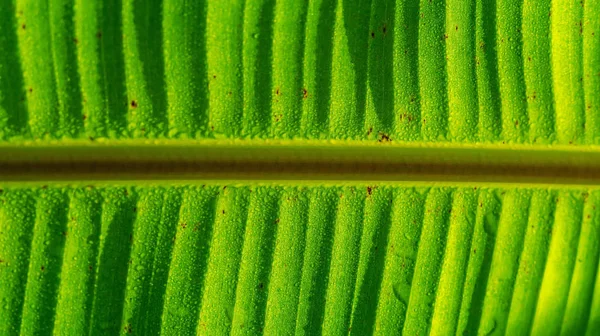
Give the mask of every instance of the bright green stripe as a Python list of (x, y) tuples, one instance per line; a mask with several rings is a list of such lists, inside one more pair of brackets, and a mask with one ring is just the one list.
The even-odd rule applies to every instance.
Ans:
[(305, 193), (300, 190), (286, 189), (281, 198), (278, 228), (269, 286), (264, 330), (264, 334), (283, 335), (294, 333), (300, 287), (300, 281), (302, 270), (302, 264), (305, 245), (305, 238), (308, 201)]
[[(242, 0), (225, 0), (221, 1), (208, 1), (206, 38), (208, 77), (210, 127), (216, 137), (229, 136), (236, 136), (240, 134), (242, 123), (243, 99), (243, 86), (242, 69), (243, 62), (241, 45), (243, 41), (243, 17), (244, 4)], [(264, 86), (262, 90), (268, 90)]]
[(551, 235), (555, 204), (555, 194), (546, 190), (533, 191), (527, 227), (524, 238), (523, 249), (520, 259), (519, 268), (517, 272), (506, 330), (506, 335), (528, 335), (531, 329), (539, 292), (542, 281)]
[(271, 111), (271, 90), (266, 88), (271, 88), (271, 71), (273, 20), (275, 0), (247, 0), (245, 3), (243, 23), (243, 46), (242, 54), (243, 60), (243, 107), (242, 136), (259, 137), (266, 137), (272, 120)]
[[(589, 336), (596, 335), (600, 332), (600, 276), (596, 275), (596, 281), (594, 287), (594, 295), (591, 304), (589, 318), (587, 322), (587, 328), (585, 336)], [(600, 270), (600, 265), (596, 267)], [(600, 259), (598, 262), (600, 263)]]
[(151, 278), (148, 293), (148, 305), (144, 313), (144, 322), (142, 334), (159, 335), (161, 330), (161, 320), (165, 299), (165, 295), (169, 273), (169, 268), (179, 216), (181, 205), (181, 189), (171, 187), (164, 191), (163, 198), (162, 213), (156, 236)]
[(162, 14), (160, 0), (123, 0), (123, 17), (124, 53), (129, 115), (128, 122), (128, 128), (132, 133), (133, 137), (156, 137), (163, 134), (167, 127), (164, 84), (164, 70), (162, 62), (162, 30), (160, 25)]
[(377, 139), (381, 141), (389, 141), (394, 130), (395, 118), (394, 112), (393, 49), (394, 14), (395, 16), (394, 2), (385, 0), (372, 0), (370, 23), (370, 37), (367, 51), (368, 67), (368, 76), (367, 99), (364, 130), (370, 139)]
[(80, 335), (87, 334), (90, 329), (90, 320), (94, 296), (94, 284), (98, 252), (98, 243), (101, 232), (101, 212), (100, 193), (91, 186), (84, 189), (76, 189), (71, 191), (65, 247), (61, 272), (61, 276), (53, 335)]
[(583, 9), (578, 1), (554, 0), (551, 7), (553, 19), (551, 23), (552, 41), (552, 70), (556, 107), (556, 122), (557, 138), (560, 143), (580, 143), (584, 140), (585, 114), (583, 87), (582, 42), (583, 27), (582, 25)]
[[(496, 27), (497, 31), (496, 42), (497, 57), (498, 63), (499, 90), (501, 102), (502, 120), (502, 138), (508, 142), (517, 143), (525, 142), (529, 126), (529, 121), (527, 113), (525, 84), (523, 76), (522, 38), (521, 34), (522, 24), (521, 20), (522, 10), (522, 0), (496, 0)], [(490, 48), (494, 46), (485, 46)], [(498, 99), (497, 95), (494, 99)]]
[(475, 56), (477, 83), (479, 118), (479, 137), (482, 141), (489, 142), (497, 140), (500, 136), (502, 130), (499, 83), (498, 72), (498, 61), (496, 47), (497, 40), (496, 33), (496, 10), (495, 1), (483, 0), (476, 0), (476, 16), (475, 20), (476, 48)]
[[(17, 34), (18, 27), (15, 21), (15, 14), (14, 1), (5, 1), (0, 8), (0, 51), (0, 90), (0, 139), (4, 139), (14, 135), (25, 135), (27, 126), (27, 110), (25, 106), (25, 95), (22, 70), (18, 47)], [(23, 18), (19, 18), (21, 22)]]
[(403, 1), (395, 4), (395, 21), (393, 30), (388, 30), (388, 34), (393, 35), (393, 74), (394, 109), (393, 113), (395, 120), (396, 129), (393, 137), (403, 140), (416, 140), (420, 138), (421, 128), (421, 119), (418, 77), (418, 55), (419, 11), (418, 0), (411, 0), (409, 1)]
[(391, 212), (391, 224), (387, 246), (380, 246), (386, 249), (385, 261), (374, 328), (374, 335), (391, 335), (400, 333), (404, 325), (406, 312), (410, 294), (421, 232), (421, 227), (423, 220), (425, 198), (422, 190), (402, 189), (394, 191), (394, 200)]
[(162, 317), (161, 334), (193, 335), (197, 326), (207, 263), (213, 227), (215, 212), (215, 190), (211, 188), (199, 187), (191, 187), (185, 191), (182, 202), (176, 234), (174, 238), (174, 243)]
[(339, 198), (336, 188), (316, 188), (311, 194), (308, 213), (307, 236), (302, 270), (302, 274), (295, 333), (299, 335), (314, 335), (320, 333), (323, 322), (327, 288), (333, 241), (332, 237), (333, 233), (337, 204)]
[(427, 197), (424, 210), (423, 224), (414, 271), (406, 315), (406, 321), (403, 327), (403, 334), (410, 335), (419, 335), (427, 333), (430, 326), (439, 278), (446, 244), (446, 233), (448, 229), (448, 223), (452, 202), (450, 189), (435, 188), (431, 190)]
[(21, 322), (26, 284), (28, 277), (28, 269), (35, 217), (35, 202), (30, 192), (25, 190), (8, 190), (0, 193), (0, 304), (0, 335), (18, 335)]
[(476, 48), (475, 35), (475, 19), (476, 5), (474, 1), (454, 0), (447, 0), (446, 7), (446, 51), (448, 78), (448, 112), (450, 137), (455, 141), (472, 141), (477, 139), (478, 123), (478, 105), (475, 66), (475, 52)]
[(438, 286), (431, 326), (430, 335), (449, 335), (456, 334), (463, 292), (463, 285), (467, 272), (473, 229), (476, 218), (477, 200), (475, 191), (468, 189), (455, 192), (453, 196), (452, 212), (449, 225), (447, 243)]
[(364, 59), (365, 50), (368, 46), (368, 40), (369, 36), (368, 25), (370, 14), (370, 1), (348, 1), (338, 0), (335, 19), (333, 44), (331, 104), (329, 124), (329, 129), (332, 139), (355, 139), (363, 136), (362, 131), (364, 123), (364, 113), (366, 98), (367, 64)]
[(120, 330), (124, 303), (131, 247), (131, 239), (133, 231), (133, 223), (137, 214), (136, 198), (129, 189), (122, 188), (110, 188), (104, 190), (104, 200), (102, 216), (102, 225), (100, 237), (95, 285), (93, 296), (94, 298), (91, 319), (90, 335), (96, 335), (117, 334)]
[(59, 126), (58, 130), (60, 135), (73, 137), (77, 136), (83, 125), (81, 114), (81, 96), (77, 71), (77, 65), (76, 44), (74, 40), (75, 31), (73, 22), (74, 10), (74, 0), (49, 0), (49, 16), (53, 58), (56, 84), (56, 91), (58, 102)]
[(207, 111), (206, 68), (206, 52), (204, 43), (206, 30), (206, 18), (205, 1), (166, 0), (163, 4), (163, 16), (164, 56), (168, 106), (169, 132), (169, 137), (196, 137), (205, 135), (208, 121)]
[(36, 218), (34, 230), (25, 297), (23, 314), (20, 335), (51, 335), (55, 317), (56, 300), (58, 291), (65, 239), (67, 216), (67, 199), (61, 190), (42, 190), (39, 195), (36, 206)]
[(496, 196), (494, 190), (485, 189), (479, 192), (477, 211), (474, 230), (471, 245), (465, 281), (463, 285), (463, 291), (459, 317), (457, 327), (456, 335), (475, 335), (479, 326), (488, 278), (490, 271), (495, 243), (495, 239), (498, 226), (500, 210), (500, 201)]
[(103, 4), (96, 1), (82, 0), (77, 0), (75, 10), (75, 31), (76, 33), (75, 42), (77, 46), (78, 66), (79, 75), (81, 80), (82, 108), (82, 119), (85, 126), (85, 131), (87, 136), (92, 138), (106, 136), (108, 131), (107, 126), (109, 112), (105, 100), (105, 83), (101, 45), (102, 41), (101, 23), (104, 18), (101, 14), (103, 9)]
[(551, 76), (552, 72), (551, 57), (550, 14), (550, 0), (524, 0), (523, 7), (523, 20), (522, 24), (523, 36), (523, 58), (524, 78), (526, 86), (527, 106), (530, 121), (529, 141), (533, 143), (548, 143), (554, 140), (555, 134), (554, 102)]
[(261, 333), (263, 328), (269, 281), (274, 244), (278, 221), (278, 192), (270, 188), (259, 187), (251, 190), (248, 208), (248, 217), (239, 273), (237, 284), (235, 308), (233, 313), (231, 335), (256, 335)]
[(301, 95), (303, 102), (302, 108), (301, 135), (310, 138), (323, 138), (327, 136), (327, 126), (329, 122), (330, 100), (332, 79), (333, 31), (335, 20), (335, 11), (337, 0), (317, 0), (309, 1), (306, 22), (306, 36), (304, 53), (303, 84)]
[(214, 335), (222, 335), (230, 333), (236, 295), (237, 280), (242, 252), (248, 208), (248, 196), (249, 192), (247, 188), (229, 188), (222, 191), (216, 207), (216, 217), (205, 281), (206, 285), (203, 293), (202, 304), (197, 330), (197, 334)]
[(446, 43), (444, 2), (440, 1), (434, 2), (427, 0), (420, 0), (420, 12), (418, 54), (419, 79), (421, 103), (422, 136), (426, 141), (446, 140), (448, 130), (447, 91), (445, 48)]
[(586, 124), (585, 128), (586, 142), (590, 144), (600, 144), (600, 1), (586, 1), (583, 15), (583, 52), (583, 87), (585, 99), (585, 120)]
[(488, 335), (493, 332), (501, 335), (505, 333), (515, 281), (519, 265), (519, 260), (523, 247), (524, 236), (527, 225), (530, 202), (530, 193), (526, 190), (515, 189), (506, 191), (503, 201), (502, 211), (498, 227), (495, 245), (491, 262), (491, 267), (481, 314), (481, 320), (478, 333)]
[(376, 320), (376, 316), (385, 264), (386, 250), (391, 223), (391, 213), (393, 197), (393, 192), (390, 188), (380, 187), (367, 187), (367, 196), (365, 200), (364, 223), (360, 247), (361, 251), (358, 266), (356, 286), (353, 300), (351, 322), (350, 326), (352, 335), (372, 335)]
[(338, 203), (334, 233), (330, 268), (326, 296), (322, 333), (326, 335), (337, 335), (347, 332), (350, 325), (351, 312), (356, 282), (357, 269), (360, 253), (360, 238), (363, 225), (364, 209), (363, 211), (365, 190), (358, 190), (354, 187), (348, 187), (340, 190), (340, 199)]
[(102, 71), (104, 78), (102, 84), (104, 88), (108, 118), (107, 124), (108, 136), (118, 138), (127, 135), (127, 121), (128, 107), (130, 104), (127, 100), (126, 80), (123, 42), (124, 36), (122, 29), (122, 0), (104, 0), (102, 3), (102, 13), (100, 43), (102, 62)]
[(131, 244), (131, 251), (128, 262), (129, 267), (127, 274), (121, 330), (131, 330), (141, 334), (145, 334), (144, 325), (145, 310), (149, 308), (148, 299), (151, 279), (153, 272), (153, 261), (158, 252), (156, 250), (156, 240), (161, 219), (163, 192), (160, 190), (143, 190), (139, 192), (139, 200), (137, 204), (137, 214), (131, 239), (131, 241), (126, 241), (127, 245)]
[(290, 138), (298, 135), (300, 126), (302, 106), (303, 61), (305, 37), (305, 26), (307, 6), (307, 1), (287, 0), (281, 0), (275, 2), (275, 11), (273, 27), (273, 58), (272, 79), (273, 95), (272, 112), (273, 124), (272, 129), (274, 137), (281, 137)]
[(600, 205), (600, 193), (596, 191), (589, 194), (587, 193), (583, 194), (584, 200), (583, 218), (577, 251), (577, 255), (570, 286), (565, 313), (562, 323), (561, 332), (562, 335), (582, 335), (584, 334), (590, 311), (594, 289), (594, 283), (597, 276), (598, 264), (600, 253), (600, 213), (595, 208)]
[(34, 138), (45, 138), (54, 137), (59, 125), (58, 103), (52, 54), (51, 36), (49, 18), (49, 10), (47, 1), (29, 0), (17, 0), (17, 12), (23, 14), (18, 16), (18, 28), (19, 43), (27, 96), (30, 130)]
[(537, 304), (537, 308), (532, 329), (532, 335), (554, 335), (560, 332), (567, 303), (568, 295), (576, 259), (583, 208), (583, 198), (575, 192), (567, 191), (561, 191), (557, 197), (555, 220), (552, 232), (552, 238), (549, 249), (546, 268), (544, 274)]

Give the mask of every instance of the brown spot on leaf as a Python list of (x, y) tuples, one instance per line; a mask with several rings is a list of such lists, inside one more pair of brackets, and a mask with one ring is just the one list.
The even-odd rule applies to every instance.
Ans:
[(387, 142), (391, 141), (390, 137), (388, 137), (390, 136), (384, 133), (380, 132), (379, 133), (379, 137), (380, 137), (378, 141), (381, 142)]
[(136, 100), (132, 100), (130, 104), (132, 108), (137, 108), (138, 106), (138, 104)]

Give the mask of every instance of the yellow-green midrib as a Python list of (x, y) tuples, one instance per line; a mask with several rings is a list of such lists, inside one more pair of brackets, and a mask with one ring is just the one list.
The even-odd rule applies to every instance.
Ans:
[(205, 138), (350, 139), (387, 142), (392, 141), (523, 143), (598, 144), (600, 140), (600, 4), (596, 1), (584, 2), (516, 0), (435, 2), (412, 0), (403, 1), (285, 0), (184, 1), (180, 0), (38, 1), (16, 0), (6, 2), (0, 10), (0, 124), (3, 141), (56, 138), (99, 139), (182, 138)]
[(356, 183), (340, 185), (219, 185), (135, 187), (131, 186), (4, 188), (0, 200), (0, 333), (9, 335), (46, 333), (107, 334), (262, 334), (328, 334), (383, 335), (398, 333), (440, 335), (474, 333), (595, 334), (600, 330), (600, 285), (597, 275), (600, 246), (600, 196), (596, 190), (569, 188), (554, 189), (429, 186), (411, 187)]

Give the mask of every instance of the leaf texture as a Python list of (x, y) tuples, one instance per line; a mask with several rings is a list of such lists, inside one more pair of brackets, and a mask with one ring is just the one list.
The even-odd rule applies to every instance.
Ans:
[(7, 0), (0, 10), (0, 137), (5, 142), (41, 139), (165, 139), (348, 139), (385, 142), (396, 141), (515, 144), (556, 144), (599, 145), (600, 137), (600, 6), (597, 1), (503, 0), (486, 1), (372, 0), (363, 1), (341, 0), (230, 0), (224, 1), (140, 0)]
[(0, 333), (4, 335), (29, 334), (208, 334), (284, 334), (423, 335), (475, 334), (594, 335), (600, 330), (600, 283), (597, 276), (600, 247), (600, 192), (595, 189), (560, 188), (556, 189), (452, 186), (425, 184), (419, 186), (346, 184), (228, 184), (139, 186), (128, 185), (5, 187), (0, 198)]

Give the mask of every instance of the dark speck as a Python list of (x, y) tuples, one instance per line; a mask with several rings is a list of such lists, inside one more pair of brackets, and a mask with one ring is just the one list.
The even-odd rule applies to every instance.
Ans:
[(137, 108), (138, 106), (138, 104), (136, 100), (132, 100), (131, 103), (131, 107), (133, 108)]

